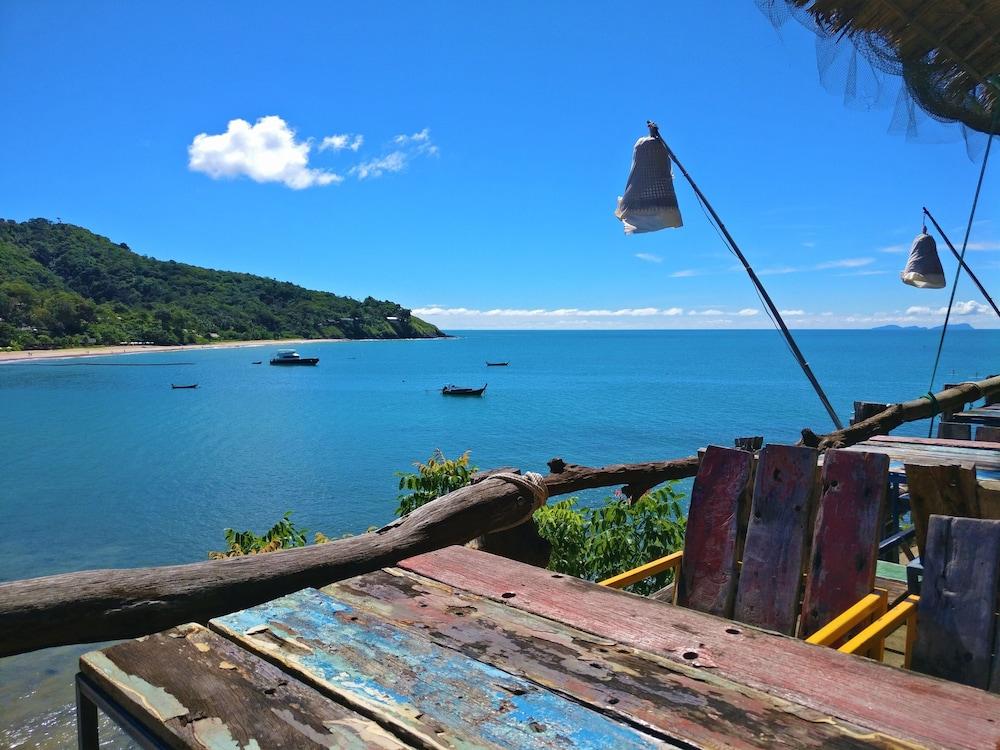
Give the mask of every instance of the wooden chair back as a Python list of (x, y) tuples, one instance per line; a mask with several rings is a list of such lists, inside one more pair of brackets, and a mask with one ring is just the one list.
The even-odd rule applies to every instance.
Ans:
[(929, 519), (932, 515), (953, 516), (968, 518), (981, 518), (982, 514), (978, 496), (979, 492), (975, 467), (971, 465), (949, 464), (939, 464), (929, 465), (905, 463), (905, 472), (910, 498), (911, 516), (915, 529), (917, 547), (922, 558), (926, 552)]
[(923, 559), (924, 573), (917, 613), (918, 624), (911, 663), (913, 669), (935, 676), (1000, 693), (1000, 654), (993, 655), (1000, 647), (998, 632), (997, 611), (1000, 595), (1000, 521), (950, 517), (932, 514), (927, 527), (926, 552)]
[(971, 424), (966, 423), (941, 421), (938, 426), (937, 435), (938, 438), (960, 440), (972, 440)]
[[(886, 497), (888, 457), (878, 454), (834, 450), (826, 453), (820, 489), (816, 484), (818, 452), (811, 448), (770, 444), (762, 448), (754, 477), (752, 499), (748, 498), (748, 484), (753, 470), (751, 453), (711, 445), (705, 452), (693, 487), (677, 593), (677, 604), (791, 635), (801, 619), (800, 634), (805, 637), (873, 590), (879, 527)], [(740, 517), (749, 500), (750, 509), (744, 540), (740, 540)], [(808, 568), (808, 574), (803, 598), (803, 574)]]
[(981, 425), (977, 427), (976, 438), (977, 441), (993, 442), (1000, 442), (1000, 426), (995, 426)]

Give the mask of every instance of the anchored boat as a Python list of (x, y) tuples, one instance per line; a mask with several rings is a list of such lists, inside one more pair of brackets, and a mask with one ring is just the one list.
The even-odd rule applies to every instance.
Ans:
[(301, 357), (296, 350), (290, 349), (284, 349), (278, 351), (275, 357), (269, 360), (271, 365), (275, 365), (292, 366), (296, 365), (309, 366), (314, 366), (318, 364), (320, 358), (314, 357)]
[(444, 386), (441, 391), (443, 395), (458, 396), (481, 396), (485, 392), (487, 385), (484, 384), (484, 386), (480, 388), (464, 388), (451, 385)]

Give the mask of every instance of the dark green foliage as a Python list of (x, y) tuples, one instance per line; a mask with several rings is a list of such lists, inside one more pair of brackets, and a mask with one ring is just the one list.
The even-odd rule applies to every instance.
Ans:
[(76, 226), (37, 219), (22, 223), (0, 220), (0, 347), (37, 348), (144, 341), (159, 344), (183, 344), (222, 340), (286, 338), (388, 338), (441, 336), (441, 332), (396, 303), (369, 298), (360, 301), (248, 274), (214, 270), (137, 255), (128, 248)]
[(224, 533), (227, 544), (227, 550), (220, 552), (209, 552), (209, 558), (216, 559), (263, 553), (291, 548), (302, 547), (307, 544), (306, 537), (307, 530), (297, 527), (291, 519), (292, 511), (287, 511), (278, 522), (262, 535), (258, 535), (249, 530), (239, 532), (227, 527)]
[[(619, 493), (594, 507), (581, 507), (576, 497), (550, 503), (537, 511), (534, 516), (540, 533), (552, 546), (549, 568), (557, 572), (591, 580), (601, 580), (664, 556), (683, 547), (685, 518), (680, 505), (681, 495), (668, 483), (646, 494), (633, 503)], [(433, 499), (468, 484), (477, 467), (469, 466), (469, 452), (456, 459), (448, 459), (438, 450), (425, 463), (416, 463), (417, 472), (398, 473), (400, 489), (408, 491), (400, 494), (397, 515), (403, 515)], [(669, 582), (669, 572), (631, 585), (628, 590), (642, 594), (652, 593)]]
[[(669, 483), (644, 495), (632, 504), (626, 497), (617, 495), (596, 507), (580, 507), (575, 497), (546, 505), (536, 512), (535, 519), (541, 536), (550, 542), (552, 550), (549, 568), (558, 572), (592, 580), (601, 580), (657, 559), (681, 548), (684, 540), (685, 520), (680, 504), (681, 495)], [(626, 589), (644, 595), (654, 592), (670, 582), (667, 572), (632, 585)]]
[(467, 485), (478, 468), (469, 465), (469, 451), (465, 452), (457, 459), (447, 459), (441, 451), (437, 450), (425, 463), (418, 462), (414, 464), (418, 471), (412, 473), (398, 472), (400, 490), (407, 490), (398, 496), (399, 505), (396, 511), (397, 516), (402, 516), (436, 498)]

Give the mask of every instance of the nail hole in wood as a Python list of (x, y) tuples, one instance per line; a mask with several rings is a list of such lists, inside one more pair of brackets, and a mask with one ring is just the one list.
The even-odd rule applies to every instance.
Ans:
[(516, 595), (515, 593), (511, 592), (505, 592), (501, 594), (501, 597), (505, 599), (509, 599), (515, 597)]
[(681, 656), (686, 660), (693, 660), (698, 658), (698, 653), (694, 651), (685, 651)]

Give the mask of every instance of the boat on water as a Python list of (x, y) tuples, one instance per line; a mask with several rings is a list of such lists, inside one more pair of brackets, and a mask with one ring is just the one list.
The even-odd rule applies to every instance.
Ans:
[(509, 361), (499, 362), (491, 362), (487, 361), (485, 366), (492, 367), (506, 367), (510, 365)]
[(198, 389), (198, 384), (171, 384), (171, 389)]
[(458, 396), (482, 396), (488, 386), (485, 384), (480, 388), (466, 388), (449, 385), (443, 387), (441, 391), (443, 395)]
[(320, 358), (314, 357), (301, 357), (295, 349), (282, 349), (277, 352), (276, 356), (270, 359), (270, 365), (294, 366), (296, 365), (305, 366), (314, 366), (318, 364)]
[(258, 365), (262, 364), (262, 361), (254, 361), (250, 363), (253, 365)]

